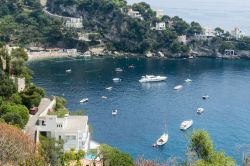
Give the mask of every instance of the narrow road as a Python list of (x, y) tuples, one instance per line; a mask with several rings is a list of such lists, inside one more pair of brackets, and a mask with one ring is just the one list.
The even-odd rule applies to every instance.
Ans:
[(28, 122), (25, 127), (24, 130), (24, 131), (27, 135), (31, 136), (31, 138), (35, 139), (36, 123), (39, 117), (39, 115), (45, 111), (51, 103), (52, 101), (48, 98), (43, 98), (40, 103), (38, 107), (38, 111), (35, 115), (31, 115)]

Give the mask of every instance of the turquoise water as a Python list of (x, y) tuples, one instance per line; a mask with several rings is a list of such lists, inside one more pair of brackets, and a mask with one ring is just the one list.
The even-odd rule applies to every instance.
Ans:
[(244, 32), (250, 36), (250, 24), (249, 20), (250, 14), (250, 0), (128, 0), (129, 3), (139, 2), (143, 1), (149, 3), (154, 8), (159, 8), (165, 11), (167, 15), (174, 16), (179, 16), (189, 22), (193, 21), (197, 21), (204, 26), (209, 27), (218, 27), (218, 26), (231, 31), (235, 27), (239, 27)]
[[(34, 71), (34, 82), (45, 89), (48, 95), (55, 95), (64, 96), (68, 101), (67, 107), (73, 111), (80, 109), (84, 109), (89, 117), (89, 122), (93, 128), (93, 137), (97, 142), (109, 144), (129, 153), (135, 158), (143, 154), (145, 158), (166, 160), (172, 156), (183, 158), (188, 142), (188, 138), (192, 130), (198, 128), (207, 130), (211, 136), (213, 140), (217, 150), (225, 150), (226, 154), (234, 157), (237, 161), (241, 160), (241, 151), (239, 147), (250, 143), (250, 61), (246, 60), (239, 60), (235, 61), (214, 59), (170, 60), (135, 58), (100, 58), (84, 60), (82, 59), (69, 59), (59, 59), (31, 62), (27, 65)], [(168, 78), (166, 82), (147, 84), (140, 84), (138, 81), (141, 76), (147, 74), (157, 74), (166, 75)], [(150, 147), (163, 132), (165, 119), (167, 122), (167, 127), (169, 134), (169, 141), (164, 147), (157, 149)], [(194, 119), (194, 126), (186, 132), (179, 131), (179, 126), (182, 121), (188, 119)], [(195, 110), (199, 107), (205, 107), (205, 112), (201, 115), (197, 115)], [(180, 91), (174, 91), (173, 87), (181, 83), (184, 88)], [(123, 80), (119, 83), (113, 83), (112, 78), (118, 77)], [(111, 114), (113, 109), (119, 109), (118, 114), (115, 118)], [(190, 76), (193, 81), (191, 84), (187, 84), (183, 81)], [(89, 102), (85, 104), (78, 103), (83, 98), (89, 98)], [(201, 99), (201, 96), (207, 94), (211, 97), (205, 101)], [(117, 67), (123, 68), (124, 72), (120, 73), (114, 72)], [(72, 73), (68, 74), (64, 70), (72, 68)], [(114, 87), (112, 91), (104, 89), (110, 86)], [(128, 66), (133, 64), (136, 69), (129, 69)], [(108, 96), (107, 100), (101, 99), (101, 96)]]

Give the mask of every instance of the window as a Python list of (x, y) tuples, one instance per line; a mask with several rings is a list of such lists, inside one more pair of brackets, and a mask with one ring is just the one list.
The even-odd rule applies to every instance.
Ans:
[(62, 124), (57, 124), (57, 128), (62, 128)]

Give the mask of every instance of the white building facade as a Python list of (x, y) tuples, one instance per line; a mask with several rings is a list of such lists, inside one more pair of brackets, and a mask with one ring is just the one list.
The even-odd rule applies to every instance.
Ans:
[(46, 115), (44, 116), (40, 116), (36, 127), (37, 127), (37, 136), (42, 135), (47, 137), (54, 138), (57, 140), (64, 140), (64, 150), (66, 151), (70, 151), (71, 149), (75, 149), (76, 151), (80, 150), (84, 150), (86, 152), (89, 150), (90, 146), (90, 135), (88, 123), (88, 117), (86, 116), (65, 116), (64, 118), (60, 118), (55, 115)]
[(164, 22), (158, 22), (160, 23), (156, 23), (156, 25), (155, 30), (159, 31), (166, 30), (166, 23)]
[(82, 18), (71, 18), (67, 20), (65, 26), (68, 28), (82, 28), (83, 27), (83, 23)]
[(160, 9), (156, 9), (155, 11), (156, 13), (156, 17), (161, 18), (165, 15), (164, 10)]
[(237, 27), (236, 27), (231, 31), (231, 35), (237, 40), (238, 40), (243, 37), (244, 37), (245, 34)]
[(130, 8), (129, 10), (128, 8), (128, 12), (127, 15), (132, 18), (135, 18), (143, 20), (143, 18), (139, 11), (134, 11), (134, 10)]

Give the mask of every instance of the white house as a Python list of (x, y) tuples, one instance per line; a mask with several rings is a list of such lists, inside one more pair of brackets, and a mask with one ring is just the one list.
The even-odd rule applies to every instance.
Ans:
[(61, 118), (60, 118), (55, 115), (45, 115), (45, 116), (41, 114), (39, 117), (38, 122), (36, 127), (37, 131), (37, 137), (40, 134), (47, 137), (54, 138), (57, 140), (64, 140), (64, 150), (67, 151), (74, 149), (77, 151), (79, 150), (83, 150), (86, 152), (89, 150), (90, 146), (90, 135), (88, 123), (88, 117), (86, 116), (72, 116), (66, 115), (65, 117)]
[(65, 26), (68, 28), (82, 28), (83, 26), (82, 18), (71, 18), (67, 20)]
[(231, 35), (237, 40), (243, 37), (244, 37), (245, 34), (237, 27), (236, 27), (231, 31)]
[(215, 30), (212, 28), (204, 28), (203, 30), (204, 36), (208, 38), (211, 37), (215, 37)]
[(162, 31), (162, 30), (166, 30), (166, 23), (164, 22), (158, 22), (160, 23), (156, 23), (156, 25), (155, 30)]
[(129, 9), (128, 10), (128, 14), (127, 12), (128, 16), (130, 16), (131, 18), (135, 18), (143, 20), (143, 18), (139, 11), (135, 11), (131, 8)]
[(183, 43), (185, 46), (187, 43), (187, 39), (186, 35), (180, 35), (182, 36), (178, 36), (177, 40), (179, 41), (177, 42)]

